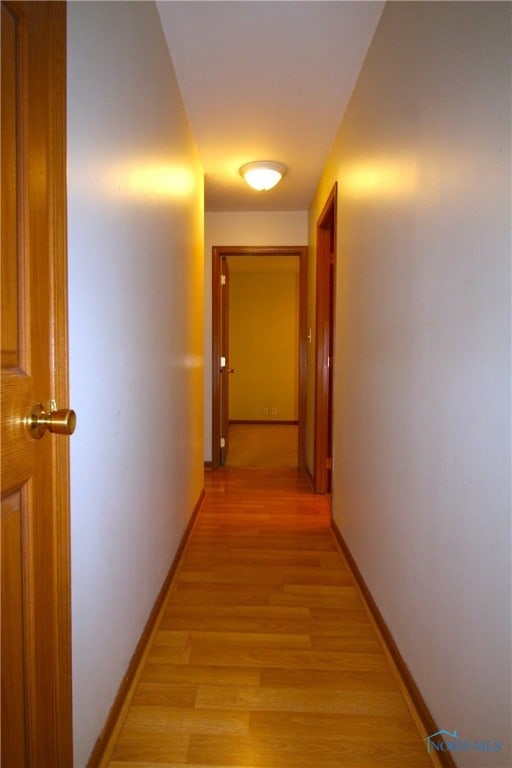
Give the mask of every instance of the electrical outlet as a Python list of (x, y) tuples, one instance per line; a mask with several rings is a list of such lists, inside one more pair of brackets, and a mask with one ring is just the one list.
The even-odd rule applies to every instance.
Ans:
[(269, 414), (269, 409), (266, 407), (265, 406), (262, 410), (263, 417), (264, 416), (268, 416)]
[(272, 408), (271, 411), (271, 415), (273, 416), (277, 416), (278, 414), (278, 409), (276, 408)]

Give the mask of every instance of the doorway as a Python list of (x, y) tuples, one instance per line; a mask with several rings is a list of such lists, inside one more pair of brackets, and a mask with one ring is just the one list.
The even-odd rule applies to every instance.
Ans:
[(334, 367), (335, 292), (336, 278), (335, 272), (337, 227), (337, 183), (332, 190), (317, 223), (316, 305), (316, 348), (315, 395), (314, 492), (321, 494), (331, 494), (332, 460), (333, 387)]
[[(294, 261), (298, 264), (298, 339), (294, 365), (296, 370), (291, 373), (295, 378), (297, 390), (297, 467), (304, 468), (305, 390), (306, 353), (305, 343), (306, 260), (307, 252), (306, 246), (290, 247), (213, 247), (212, 252), (213, 263), (212, 276), (212, 305), (213, 309), (212, 328), (212, 468), (218, 468), (225, 465), (229, 447), (229, 391), (231, 378), (235, 371), (230, 363), (229, 315), (232, 311), (236, 313), (236, 307), (230, 308), (230, 288), (231, 272), (240, 273), (250, 269), (250, 261), (259, 263), (259, 271), (263, 270), (263, 263), (270, 264), (269, 268), (277, 269), (277, 265), (290, 257), (296, 257)], [(280, 408), (259, 403), (249, 419), (240, 419), (254, 422), (270, 420), (275, 424), (280, 420)], [(251, 387), (251, 377), (244, 386), (242, 375), (235, 389), (235, 401), (245, 386)], [(252, 379), (258, 375), (259, 360), (253, 359)], [(254, 303), (256, 291), (250, 291), (246, 295)], [(284, 407), (282, 415), (289, 417)], [(245, 281), (240, 277), (240, 285)], [(234, 401), (235, 412), (238, 406)]]

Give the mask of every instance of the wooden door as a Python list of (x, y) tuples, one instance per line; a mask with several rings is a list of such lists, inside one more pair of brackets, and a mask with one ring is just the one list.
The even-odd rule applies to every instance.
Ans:
[(337, 188), (335, 185), (328, 199), (317, 224), (316, 306), (316, 364), (315, 387), (315, 448), (314, 471), (314, 489), (316, 493), (330, 493), (332, 472), (332, 445), (334, 348), (335, 306), (335, 267)]
[(1, 333), (2, 395), (1, 620), (1, 768), (67, 768), (72, 765), (68, 496), (68, 438), (47, 433), (38, 441), (30, 435), (27, 422), (34, 405), (42, 402), (49, 411), (54, 400), (67, 405), (66, 290), (65, 93), (66, 3), (27, 2), (1, 2), (1, 119), (2, 183), (1, 272), (2, 324)]

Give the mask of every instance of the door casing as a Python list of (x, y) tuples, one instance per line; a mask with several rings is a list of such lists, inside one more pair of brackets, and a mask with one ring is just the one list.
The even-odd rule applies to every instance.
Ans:
[(332, 423), (333, 419), (332, 406), (333, 385), (335, 362), (334, 358), (335, 306), (337, 219), (337, 182), (330, 193), (317, 223), (316, 282), (316, 336), (315, 359), (315, 420), (313, 485), (315, 492), (320, 494), (331, 493), (332, 460)]
[(222, 432), (221, 415), (222, 380), (219, 365), (221, 350), (222, 302), (222, 287), (221, 282), (222, 260), (229, 256), (295, 256), (299, 258), (299, 359), (298, 382), (298, 466), (300, 470), (305, 468), (306, 387), (307, 360), (306, 337), (307, 267), (307, 246), (213, 246), (212, 251), (212, 468), (217, 469), (221, 466), (220, 441)]
[(230, 355), (229, 346), (229, 293), (230, 287), (229, 283), (230, 279), (229, 270), (227, 259), (223, 258), (221, 261), (221, 271), (223, 279), (222, 286), (221, 317), (220, 344), (220, 354), (225, 357), (226, 363), (223, 369), (219, 371), (221, 391), (220, 403), (221, 411), (220, 419), (221, 427), (221, 434), (224, 438), (224, 445), (220, 447), (220, 464), (224, 466), (229, 450), (229, 373), (230, 369), (229, 364)]

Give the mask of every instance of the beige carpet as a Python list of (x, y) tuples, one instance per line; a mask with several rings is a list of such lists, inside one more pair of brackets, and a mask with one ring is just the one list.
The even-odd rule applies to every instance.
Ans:
[(229, 432), (229, 449), (227, 457), (226, 466), (237, 467), (297, 467), (298, 459), (298, 425), (286, 424), (268, 424), (231, 424)]

